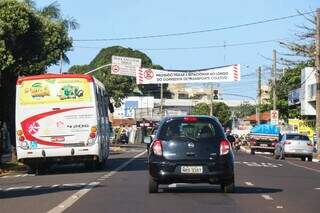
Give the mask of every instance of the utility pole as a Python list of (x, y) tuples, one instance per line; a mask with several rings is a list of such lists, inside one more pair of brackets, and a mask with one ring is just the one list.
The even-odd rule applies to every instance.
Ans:
[(273, 67), (272, 65), (273, 71), (273, 110), (276, 110), (276, 73), (277, 75), (276, 69), (277, 71), (276, 64), (276, 50), (273, 50)]
[(63, 58), (62, 51), (60, 54), (60, 74), (62, 74)]
[(315, 60), (316, 66), (316, 88), (317, 86), (316, 93), (316, 129), (317, 143), (317, 147), (318, 159), (320, 159), (320, 145), (319, 141), (320, 135), (320, 8), (317, 8), (316, 13), (316, 39), (315, 37), (316, 43), (316, 56)]
[(259, 65), (258, 70), (258, 92), (257, 90), (258, 96), (258, 105), (256, 106), (257, 108), (256, 115), (257, 119), (255, 120), (257, 120), (257, 124), (260, 124), (260, 116), (261, 118), (260, 114), (261, 100), (261, 68)]
[(210, 83), (210, 116), (213, 116), (213, 111), (212, 113), (213, 109), (213, 83)]
[(163, 85), (161, 82), (160, 87), (160, 100), (161, 98), (160, 103), (160, 116), (163, 117)]

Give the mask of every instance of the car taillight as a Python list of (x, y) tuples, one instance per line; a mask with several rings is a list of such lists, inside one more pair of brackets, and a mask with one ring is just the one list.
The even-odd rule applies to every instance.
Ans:
[(154, 154), (160, 156), (162, 156), (162, 145), (160, 140), (156, 140), (153, 142), (152, 149)]
[(189, 123), (197, 122), (199, 120), (197, 119), (199, 118), (195, 117), (187, 116), (189, 117), (184, 117), (183, 120), (184, 122)]
[(226, 140), (222, 140), (220, 143), (220, 155), (224, 155), (228, 154), (230, 150), (230, 146), (228, 141)]
[(292, 143), (290, 141), (286, 141), (285, 140), (284, 144), (288, 145)]

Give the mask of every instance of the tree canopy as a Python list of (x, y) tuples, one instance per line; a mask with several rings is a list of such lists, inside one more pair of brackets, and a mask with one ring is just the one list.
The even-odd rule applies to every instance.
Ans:
[[(88, 71), (101, 66), (112, 62), (112, 55), (129, 57), (140, 58), (142, 61), (142, 67), (158, 69), (164, 69), (159, 65), (153, 64), (151, 59), (144, 53), (140, 51), (129, 48), (125, 48), (120, 46), (111, 46), (113, 47), (103, 48), (93, 60), (87, 65), (78, 65), (72, 66), (69, 70), (70, 73), (84, 73)], [(109, 93), (110, 97), (115, 101), (115, 105), (117, 106), (121, 105), (122, 99), (133, 93), (134, 89), (137, 88), (134, 77), (126, 76), (112, 75), (110, 68), (101, 69), (92, 74), (103, 83)], [(145, 95), (151, 95), (156, 98), (160, 98), (160, 85), (156, 84), (151, 84), (149, 85), (139, 85), (139, 90)], [(167, 89), (168, 84), (164, 84), (164, 89), (166, 96), (170, 95)]]
[[(6, 122), (10, 133), (11, 142), (15, 144), (15, 87), (18, 76), (25, 75), (32, 75), (44, 73), (47, 67), (58, 62), (60, 58), (60, 54), (70, 50), (72, 47), (72, 40), (67, 33), (69, 29), (66, 25), (65, 20), (60, 16), (54, 17), (41, 13), (45, 8), (39, 10), (35, 8), (35, 4), (30, 1), (6, 0), (1, 0), (0, 3), (0, 89), (0, 122)], [(51, 5), (51, 9), (58, 6), (59, 5)]]
[[(230, 109), (225, 103), (221, 102), (214, 102), (213, 105), (212, 115), (218, 118), (222, 125), (225, 126), (227, 125), (230, 120), (231, 115), (231, 111)], [(198, 104), (194, 106), (191, 112), (192, 115), (210, 115), (210, 108), (208, 104), (204, 103), (198, 103)]]

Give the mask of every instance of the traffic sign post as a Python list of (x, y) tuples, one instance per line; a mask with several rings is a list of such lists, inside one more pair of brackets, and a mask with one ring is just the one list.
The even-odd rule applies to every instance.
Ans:
[(279, 123), (279, 111), (277, 110), (271, 110), (270, 113), (270, 123), (274, 125), (278, 125)]
[(120, 75), (130, 76), (135, 77), (136, 75), (136, 69), (141, 67), (141, 59), (137, 58), (128, 57), (116, 56), (112, 56), (112, 63), (111, 70), (111, 74)]

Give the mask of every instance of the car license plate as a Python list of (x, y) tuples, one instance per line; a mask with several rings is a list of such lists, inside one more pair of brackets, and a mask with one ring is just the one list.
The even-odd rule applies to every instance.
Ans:
[(269, 146), (266, 144), (260, 144), (260, 146), (265, 147)]
[(181, 169), (181, 173), (188, 174), (202, 174), (203, 172), (203, 167), (201, 166), (182, 166)]

